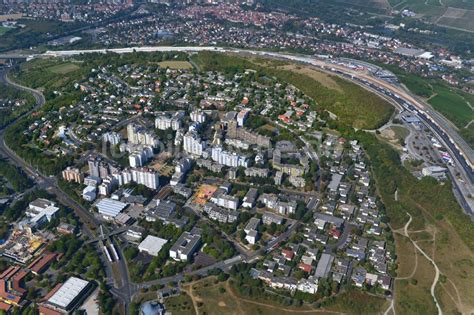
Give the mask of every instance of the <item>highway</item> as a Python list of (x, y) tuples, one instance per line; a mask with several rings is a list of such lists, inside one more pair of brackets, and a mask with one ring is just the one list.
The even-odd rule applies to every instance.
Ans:
[[(470, 183), (474, 183), (474, 175), (472, 167), (474, 158), (472, 150), (440, 114), (435, 112), (426, 104), (397, 86), (370, 75), (358, 72), (352, 69), (308, 56), (284, 54), (271, 52), (220, 48), (211, 46), (205, 47), (171, 47), (136, 47), (117, 49), (75, 50), (69, 51), (49, 51), (44, 54), (32, 57), (66, 57), (89, 53), (104, 53), (109, 52), (120, 53), (166, 51), (198, 52), (203, 51), (228, 52), (246, 55), (255, 55), (282, 60), (288, 60), (307, 64), (329, 73), (341, 76), (388, 98), (402, 108), (411, 112), (419, 117), (433, 132), (441, 143), (446, 147), (453, 158), (462, 171), (463, 178)], [(37, 183), (56, 195), (61, 202), (72, 208), (85, 224), (97, 229), (100, 223), (91, 213), (73, 200), (58, 187), (55, 179), (44, 176), (20, 158), (5, 145), (4, 138), (4, 130), (0, 130), (0, 153), (8, 158), (16, 165), (24, 169), (26, 173), (36, 178)], [(170, 282), (181, 282), (184, 278), (184, 274), (178, 274), (172, 277), (137, 284), (131, 283), (127, 265), (121, 258), (118, 263), (121, 279), (117, 279), (114, 283), (122, 283), (121, 288), (112, 288), (111, 292), (125, 304), (127, 310), (133, 295), (139, 288), (148, 288), (156, 284), (166, 284)], [(280, 242), (287, 240), (295, 230), (300, 223), (294, 222), (284, 233), (261, 249), (249, 255), (242, 253), (228, 260), (218, 262), (210, 266), (193, 271), (189, 274), (205, 275), (210, 270), (217, 268), (224, 270), (228, 270), (234, 265), (240, 262), (250, 262), (271, 249)], [(3, 73), (1, 77), (2, 82), (23, 90), (31, 92), (37, 101), (36, 111), (45, 101), (42, 94), (34, 90), (9, 82)], [(107, 262), (108, 275), (114, 275), (112, 266)], [(98, 238), (92, 229), (89, 233), (91, 239)], [(123, 258), (120, 246), (115, 245), (119, 252), (119, 256)], [(308, 153), (311, 157), (313, 151), (308, 148)], [(104, 233), (109, 234), (109, 230)]]
[(196, 52), (209, 51), (225, 53), (225, 52), (246, 55), (253, 55), (282, 60), (287, 60), (311, 65), (323, 71), (338, 75), (364, 86), (369, 89), (378, 91), (404, 107), (406, 103), (413, 106), (413, 111), (424, 120), (446, 146), (455, 158), (462, 168), (470, 182), (474, 184), (474, 175), (473, 171), (474, 159), (474, 153), (472, 149), (459, 135), (450, 122), (440, 114), (431, 108), (429, 104), (407, 92), (404, 88), (390, 83), (384, 80), (339, 64), (333, 63), (327, 60), (321, 60), (311, 56), (244, 49), (225, 48), (212, 46), (144, 46), (142, 47), (136, 47), (109, 49), (75, 50), (59, 51), (50, 51), (38, 56), (43, 57), (65, 57), (91, 53), (104, 53), (111, 52), (120, 54), (136, 52), (169, 52), (173, 51), (194, 53)]

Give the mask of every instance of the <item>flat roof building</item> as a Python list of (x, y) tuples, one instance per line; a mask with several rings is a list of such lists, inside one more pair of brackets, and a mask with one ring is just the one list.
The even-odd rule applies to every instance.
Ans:
[(334, 173), (336, 174), (332, 174), (332, 178), (328, 186), (329, 190), (334, 192), (337, 191), (338, 188), (342, 178), (342, 175), (338, 173)]
[(45, 302), (41, 304), (39, 310), (41, 314), (71, 314), (88, 295), (91, 292), (92, 282), (87, 281), (76, 277), (70, 277), (67, 281), (62, 284), (57, 285), (45, 298)]
[(188, 232), (183, 232), (174, 245), (171, 248), (169, 252), (171, 258), (178, 261), (188, 261), (194, 253), (198, 248), (201, 242), (201, 236), (197, 234), (192, 234)]
[(98, 202), (96, 205), (100, 214), (105, 217), (112, 218), (116, 217), (122, 211), (127, 207), (127, 204), (122, 202), (107, 198)]
[(315, 272), (315, 276), (318, 278), (324, 278), (328, 277), (334, 258), (333, 256), (329, 254), (323, 253), (319, 261)]
[(162, 248), (168, 241), (164, 239), (155, 236), (149, 235), (139, 244), (138, 248), (140, 252), (145, 252), (153, 256), (157, 256), (160, 251)]
[(250, 188), (249, 190), (244, 197), (242, 206), (246, 208), (251, 208), (254, 206), (257, 199), (258, 194), (258, 190), (254, 188)]

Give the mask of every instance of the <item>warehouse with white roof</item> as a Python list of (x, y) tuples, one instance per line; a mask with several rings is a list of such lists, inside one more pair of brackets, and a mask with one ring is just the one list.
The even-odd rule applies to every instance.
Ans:
[(75, 309), (85, 300), (91, 291), (92, 286), (92, 282), (87, 281), (76, 277), (71, 277), (65, 282), (55, 287), (46, 297), (46, 301), (40, 305), (40, 313), (49, 314), (70, 314)]
[(104, 218), (109, 219), (113, 219), (127, 207), (127, 204), (119, 201), (108, 198), (106, 198), (99, 201), (96, 205), (98, 211)]

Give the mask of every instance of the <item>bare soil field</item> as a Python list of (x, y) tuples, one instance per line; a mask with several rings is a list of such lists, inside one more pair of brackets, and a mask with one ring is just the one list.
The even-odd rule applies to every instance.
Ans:
[(17, 20), (22, 18), (23, 16), (23, 14), (19, 13), (21, 14), (14, 14), (0, 15), (0, 22), (2, 22), (10, 20)]
[(174, 69), (180, 69), (187, 70), (192, 69), (192, 65), (187, 61), (164, 61), (158, 63), (160, 67)]

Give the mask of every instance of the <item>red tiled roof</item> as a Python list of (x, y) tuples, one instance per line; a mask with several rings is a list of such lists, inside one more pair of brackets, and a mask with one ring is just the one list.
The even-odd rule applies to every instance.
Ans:
[(288, 249), (284, 249), (283, 251), (282, 249), (282, 254), (288, 259), (292, 259), (294, 256), (294, 252)]
[(54, 253), (49, 253), (42, 256), (29, 265), (30, 270), (35, 273), (40, 273), (55, 259), (57, 255)]
[(11, 266), (5, 270), (0, 276), (0, 280), (1, 279), (9, 278), (18, 271), (20, 267), (16, 266)]
[(0, 310), (9, 311), (12, 307), (13, 306), (4, 302), (0, 301)]
[(45, 301), (47, 300), (59, 290), (63, 283), (58, 283), (42, 300)]
[(312, 266), (308, 264), (302, 263), (300, 265), (299, 263), (299, 267), (298, 265), (299, 269), (300, 269), (308, 273), (310, 273), (312, 270)]
[(42, 315), (64, 315), (58, 311), (52, 310), (44, 306), (40, 305), (39, 308), (39, 313)]

